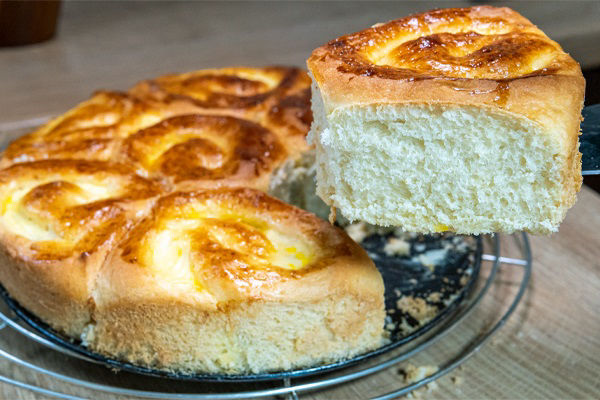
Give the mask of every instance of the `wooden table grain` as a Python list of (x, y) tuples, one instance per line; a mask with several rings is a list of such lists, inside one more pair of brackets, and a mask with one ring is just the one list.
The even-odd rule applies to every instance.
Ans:
[[(230, 65), (262, 65), (281, 64), (302, 65), (312, 49), (336, 36), (416, 11), (451, 5), (469, 5), (475, 2), (425, 2), (237, 3), (187, 3), (65, 2), (58, 38), (50, 42), (21, 48), (0, 49), (0, 127), (15, 126), (20, 121), (58, 114), (87, 97), (97, 88), (124, 89), (141, 79), (164, 73)], [(460, 369), (439, 380), (436, 387), (420, 393), (423, 397), (444, 399), (471, 398), (600, 398), (600, 196), (584, 187), (576, 205), (568, 214), (558, 233), (548, 237), (531, 237), (534, 265), (531, 285), (521, 305), (500, 333)], [(536, 23), (586, 67), (600, 66), (600, 1), (576, 2), (501, 2), (517, 9)], [(169, 382), (140, 380), (128, 374), (119, 374), (72, 359), (27, 341), (14, 332), (1, 331), (0, 346), (48, 368), (103, 383), (122, 384), (145, 389), (173, 390), (179, 386)], [(473, 315), (441, 342), (410, 362), (415, 365), (437, 365), (457, 351), (481, 329), (492, 323), (506, 305), (519, 280), (519, 268), (502, 268), (499, 283)], [(303, 395), (313, 399), (360, 399), (392, 390), (403, 383), (399, 368), (392, 368), (374, 376), (324, 391)], [(113, 399), (113, 395), (81, 389), (1, 360), (0, 373), (51, 389), (93, 399)], [(6, 384), (0, 384), (0, 399), (35, 399), (44, 397)], [(501, 240), (507, 250), (517, 254), (511, 237)], [(207, 387), (189, 383), (184, 387), (190, 390)]]

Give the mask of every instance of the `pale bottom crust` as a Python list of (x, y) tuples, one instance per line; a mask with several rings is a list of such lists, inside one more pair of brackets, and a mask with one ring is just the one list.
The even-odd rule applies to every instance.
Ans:
[(68, 263), (64, 265), (59, 265), (55, 262), (44, 264), (36, 264), (25, 262), (17, 257), (11, 249), (0, 243), (0, 281), (4, 287), (19, 304), (48, 324), (55, 330), (62, 332), (71, 337), (78, 337), (89, 322), (91, 317), (90, 307), (88, 301), (85, 267), (82, 263)]
[(341, 360), (379, 347), (384, 344), (383, 328), (385, 315), (383, 297), (367, 301), (348, 295), (337, 295), (320, 301), (295, 303), (253, 301), (231, 305), (212, 311), (201, 310), (196, 306), (177, 302), (167, 303), (121, 304), (104, 307), (95, 305), (87, 296), (85, 266), (81, 263), (38, 265), (22, 261), (7, 247), (0, 245), (0, 282), (18, 303), (47, 323), (54, 329), (74, 338), (80, 338), (93, 351), (148, 367), (177, 372), (241, 373), (285, 370)]
[(94, 313), (95, 322), (86, 332), (84, 339), (92, 350), (105, 354), (114, 355), (133, 363), (159, 369), (182, 372), (237, 373), (275, 371), (316, 365), (320, 363), (336, 361), (380, 347), (384, 343), (383, 326), (385, 315), (383, 300), (368, 302), (348, 296), (336, 296), (316, 302), (304, 303), (284, 303), (257, 301), (233, 305), (217, 311), (203, 311), (193, 306), (179, 303), (130, 304), (116, 305)]

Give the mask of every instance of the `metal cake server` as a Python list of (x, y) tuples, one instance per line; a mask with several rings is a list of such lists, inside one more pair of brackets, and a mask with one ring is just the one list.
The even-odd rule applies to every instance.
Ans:
[(588, 106), (583, 109), (582, 114), (584, 119), (581, 125), (582, 134), (579, 139), (580, 141), (580, 151), (582, 154), (582, 175), (600, 175), (600, 104), (595, 104), (597, 105)]

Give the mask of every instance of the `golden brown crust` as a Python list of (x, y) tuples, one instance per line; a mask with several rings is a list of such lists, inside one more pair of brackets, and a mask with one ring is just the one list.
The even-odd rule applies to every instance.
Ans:
[(352, 34), (340, 37), (317, 49), (318, 53), (310, 58), (329, 57), (343, 61), (338, 71), (367, 76), (374, 76), (396, 80), (422, 80), (439, 78), (506, 80), (543, 75), (571, 75), (577, 72), (578, 66), (574, 60), (564, 53), (558, 44), (550, 39), (529, 21), (511, 9), (486, 6), (467, 8), (438, 9), (395, 20)]
[(227, 68), (202, 70), (181, 74), (163, 76), (152, 80), (142, 81), (129, 90), (132, 95), (189, 112), (207, 113), (221, 115), (230, 115), (256, 122), (277, 133), (288, 152), (296, 154), (306, 148), (305, 137), (312, 121), (310, 110), (310, 79), (304, 70), (291, 67), (266, 67), (262, 68), (244, 67)]
[(578, 63), (574, 60), (532, 23), (511, 9), (486, 6), (433, 10), (377, 25), (371, 28), (333, 40), (313, 52), (307, 63), (321, 92), (327, 113), (342, 107), (384, 104), (434, 104), (478, 107), (540, 126), (555, 138), (560, 147), (560, 156), (567, 161), (563, 170), (564, 204), (568, 206), (574, 204), (575, 196), (581, 185), (581, 155), (577, 149), (580, 115), (583, 104), (585, 82)]
[(131, 89), (129, 93), (142, 98), (150, 98), (162, 103), (179, 102), (191, 103), (200, 108), (207, 109), (228, 109), (247, 110), (256, 109), (274, 102), (278, 102), (286, 96), (305, 89), (307, 84), (304, 71), (290, 67), (266, 67), (262, 68), (242, 67), (232, 67), (228, 68), (200, 70), (181, 74), (166, 75), (150, 80), (140, 82)]
[[(552, 40), (519, 14), (507, 8), (480, 6), (471, 8), (436, 10), (403, 18), (334, 40), (314, 51), (307, 62), (327, 104), (333, 107), (361, 104), (425, 102), (485, 106), (521, 115), (542, 124), (550, 124), (556, 112), (567, 115), (570, 111), (549, 103), (547, 95), (572, 94), (568, 96), (580, 100), (584, 82), (579, 65)], [(383, 59), (393, 64), (379, 64)]]
[[(48, 160), (15, 165), (0, 171), (0, 244), (3, 262), (0, 271), (0, 280), (14, 297), (26, 307), (56, 328), (72, 335), (79, 334), (89, 319), (89, 289), (93, 283), (95, 275), (107, 253), (131, 226), (135, 215), (147, 207), (147, 200), (159, 194), (161, 190), (158, 185), (133, 174), (127, 167), (108, 163), (65, 160)], [(110, 185), (110, 193), (101, 189)], [(99, 188), (102, 192), (94, 193)]]
[(88, 100), (81, 103), (71, 110), (45, 124), (33, 132), (11, 143), (4, 152), (0, 163), (2, 167), (15, 163), (49, 159), (78, 159), (107, 161), (112, 159), (120, 144), (121, 139), (142, 128), (154, 124), (175, 111), (164, 107), (154, 107), (142, 100), (121, 92), (98, 91)]

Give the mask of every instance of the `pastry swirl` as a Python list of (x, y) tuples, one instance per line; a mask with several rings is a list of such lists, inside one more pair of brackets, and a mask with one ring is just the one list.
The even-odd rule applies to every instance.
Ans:
[(230, 68), (209, 69), (174, 75), (167, 75), (151, 80), (142, 81), (131, 89), (130, 93), (140, 97), (155, 99), (163, 103), (178, 101), (192, 103), (201, 109), (255, 109), (262, 106), (268, 106), (273, 102), (277, 102), (289, 95), (305, 90), (307, 83), (305, 72), (296, 68), (280, 67), (251, 68), (247, 67), (234, 67)]
[(30, 248), (32, 258), (43, 260), (60, 260), (75, 255), (90, 253), (100, 246), (125, 221), (127, 205), (135, 201), (154, 197), (162, 191), (157, 184), (140, 177), (124, 166), (98, 162), (63, 160), (48, 160), (29, 163), (17, 164), (0, 171), (0, 204), (2, 204), (0, 222), (7, 231), (20, 236), (35, 243)]
[(369, 76), (377, 76), (389, 79), (407, 79), (412, 80), (440, 78), (506, 80), (532, 76), (560, 73), (571, 73), (577, 70), (577, 63), (563, 51), (557, 43), (551, 40), (528, 20), (511, 10), (484, 6), (478, 7), (434, 10), (376, 25), (371, 28), (333, 40), (313, 54), (312, 59), (336, 58), (342, 62), (337, 68), (340, 72)]
[(52, 120), (33, 132), (11, 143), (4, 152), (0, 165), (5, 166), (16, 163), (48, 159), (78, 159), (107, 161), (113, 159), (121, 143), (121, 139), (138, 130), (158, 122), (168, 113), (166, 108), (151, 107), (148, 103), (142, 100), (121, 92), (99, 91), (88, 100), (80, 104), (68, 112)]
[(164, 76), (151, 80), (142, 81), (130, 89), (130, 93), (141, 98), (153, 100), (163, 104), (168, 104), (190, 112), (231, 115), (256, 122), (278, 133), (283, 144), (290, 153), (305, 150), (307, 147), (304, 139), (312, 121), (310, 110), (310, 79), (304, 71), (297, 68), (285, 67), (266, 67), (262, 68), (240, 67), (201, 70), (182, 74)]
[[(234, 175), (232, 181), (239, 181), (243, 174), (255, 180), (254, 175), (259, 175), (262, 181), (252, 185), (266, 190), (268, 164), (282, 161), (284, 157), (296, 157), (308, 148), (305, 138), (312, 120), (310, 109), (310, 80), (305, 72), (297, 68), (281, 67), (249, 68), (237, 67), (214, 70), (203, 70), (177, 75), (170, 75), (138, 83), (128, 93), (99, 91), (93, 97), (27, 135), (10, 144), (0, 159), (0, 168), (16, 163), (47, 159), (77, 159), (122, 162), (130, 162), (131, 158), (122, 159), (125, 152), (140, 161), (135, 149), (143, 146), (145, 151), (155, 154), (163, 148), (151, 149), (152, 144), (163, 145), (165, 141), (157, 141), (155, 133), (168, 126), (171, 130), (186, 118), (165, 121), (176, 116), (196, 114), (197, 121), (231, 117), (243, 120), (238, 136), (244, 143), (228, 140), (235, 148), (222, 148), (218, 151), (234, 154), (229, 160), (239, 159), (243, 173), (229, 164), (229, 173)], [(212, 175), (216, 186), (222, 185), (228, 174), (208, 168), (199, 180), (204, 182), (191, 188), (207, 186)], [(171, 162), (164, 169), (166, 176), (182, 181), (186, 169), (173, 166), (177, 162)], [(181, 145), (178, 149), (187, 151), (187, 161), (192, 161), (197, 168), (202, 157), (193, 160), (192, 148)], [(204, 132), (219, 130), (218, 123), (209, 123), (213, 127)], [(249, 145), (250, 151), (240, 151), (240, 145)], [(254, 172), (245, 160), (250, 158), (255, 168)], [(189, 172), (188, 177), (198, 176)], [(193, 142), (198, 148), (200, 141)], [(208, 149), (200, 151), (207, 155)], [(232, 126), (233, 122), (221, 126)], [(252, 124), (262, 127), (251, 128)], [(194, 117), (186, 117), (189, 122)]]
[(266, 190), (270, 173), (287, 155), (277, 136), (269, 130), (255, 123), (237, 118), (226, 116), (192, 114), (169, 118), (153, 126), (137, 132), (125, 140), (123, 150), (128, 160), (136, 164), (147, 175), (167, 178), (171, 184), (179, 188), (192, 188), (230, 186), (247, 186)]
[[(86, 305), (90, 295), (88, 286), (93, 283), (96, 273), (108, 252), (136, 220), (136, 214), (148, 206), (147, 200), (158, 195), (162, 190), (157, 184), (136, 175), (125, 166), (106, 163), (66, 160), (46, 160), (15, 165), (0, 171), (0, 240), (3, 250), (1, 256), (4, 263), (0, 275), (3, 285), (25, 306), (42, 318), (51, 321), (54, 326), (71, 334), (80, 332), (89, 319), (89, 311)], [(38, 296), (28, 297), (28, 293), (37, 293)], [(39, 295), (45, 300), (38, 302)]]
[(145, 268), (163, 270), (166, 280), (172, 269), (186, 269), (192, 278), (187, 281), (193, 290), (210, 294), (218, 302), (238, 301), (246, 298), (261, 299), (269, 298), (273, 299), (281, 297), (280, 282), (298, 279), (347, 258), (367, 262), (358, 245), (346, 240), (340, 230), (306, 212), (283, 203), (261, 192), (244, 188), (234, 189), (217, 189), (193, 192), (177, 192), (161, 198), (154, 207), (151, 214), (136, 227), (119, 247), (120, 261)]

